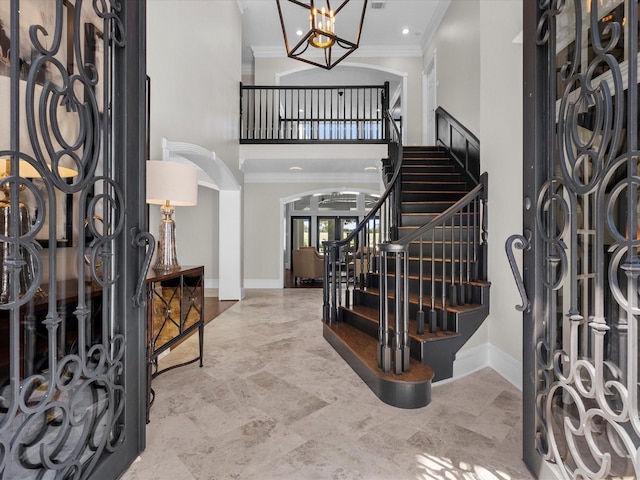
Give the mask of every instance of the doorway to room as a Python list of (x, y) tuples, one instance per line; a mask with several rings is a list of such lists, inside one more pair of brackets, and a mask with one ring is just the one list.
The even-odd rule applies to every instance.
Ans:
[[(308, 192), (285, 203), (285, 220), (284, 259), (284, 273), (285, 287), (292, 287), (293, 251), (305, 247), (314, 247), (319, 254), (323, 254), (323, 242), (327, 241), (344, 239), (350, 234), (378, 200), (380, 194), (364, 191), (339, 191), (323, 190), (325, 191)], [(313, 285), (313, 282), (304, 282), (305, 286)], [(380, 220), (375, 219), (377, 226)], [(322, 283), (315, 282), (319, 287)]]

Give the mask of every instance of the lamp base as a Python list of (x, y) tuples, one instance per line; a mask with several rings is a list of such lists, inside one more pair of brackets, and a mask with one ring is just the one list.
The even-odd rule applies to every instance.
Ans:
[(172, 217), (174, 210), (172, 206), (167, 203), (161, 207), (161, 212), (164, 216), (160, 224), (156, 262), (153, 266), (154, 270), (176, 270), (180, 268), (177, 258), (175, 236), (175, 224)]

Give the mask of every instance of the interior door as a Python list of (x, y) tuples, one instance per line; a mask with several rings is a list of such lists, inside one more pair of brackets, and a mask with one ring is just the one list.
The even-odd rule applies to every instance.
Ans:
[(145, 224), (143, 195), (145, 121), (144, 68), (145, 2), (93, 2), (86, 0), (7, 0), (0, 3), (0, 187), (5, 197), (0, 203), (0, 479), (114, 479), (122, 473), (144, 447), (145, 378), (144, 249), (150, 240), (148, 234), (140, 233)]
[(640, 421), (638, 415), (638, 390), (639, 242), (638, 73), (638, 0), (554, 0), (524, 3), (525, 115), (524, 186), (524, 232), (509, 239), (507, 246), (517, 279), (521, 280), (512, 253), (515, 247), (523, 250), (523, 282), (519, 281), (524, 323), (524, 442), (524, 459), (539, 478), (640, 478)]

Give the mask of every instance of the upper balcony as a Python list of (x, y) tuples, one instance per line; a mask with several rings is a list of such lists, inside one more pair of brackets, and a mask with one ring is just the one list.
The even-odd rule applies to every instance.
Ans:
[[(390, 126), (386, 112), (389, 107), (389, 83), (375, 86), (314, 86), (310, 87), (294, 86), (250, 86), (240, 85), (240, 150), (241, 164), (249, 168), (252, 162), (259, 162), (262, 169), (267, 161), (276, 162), (286, 159), (331, 160), (342, 163), (340, 169), (352, 167), (354, 172), (361, 171), (363, 165), (379, 161), (388, 156), (387, 146), (390, 140)], [(309, 148), (309, 144), (322, 144), (322, 148)]]
[(285, 87), (273, 86), (240, 86), (240, 144), (258, 143), (262, 144), (281, 143), (387, 143), (389, 136), (389, 126), (384, 113), (388, 110), (389, 86), (388, 82), (380, 86)]

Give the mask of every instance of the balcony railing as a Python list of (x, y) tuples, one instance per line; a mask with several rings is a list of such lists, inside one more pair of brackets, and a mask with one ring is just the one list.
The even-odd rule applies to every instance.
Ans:
[(272, 86), (245, 86), (240, 83), (240, 143), (386, 143), (389, 138), (389, 125), (385, 113), (388, 109), (389, 83), (379, 86), (286, 87)]

